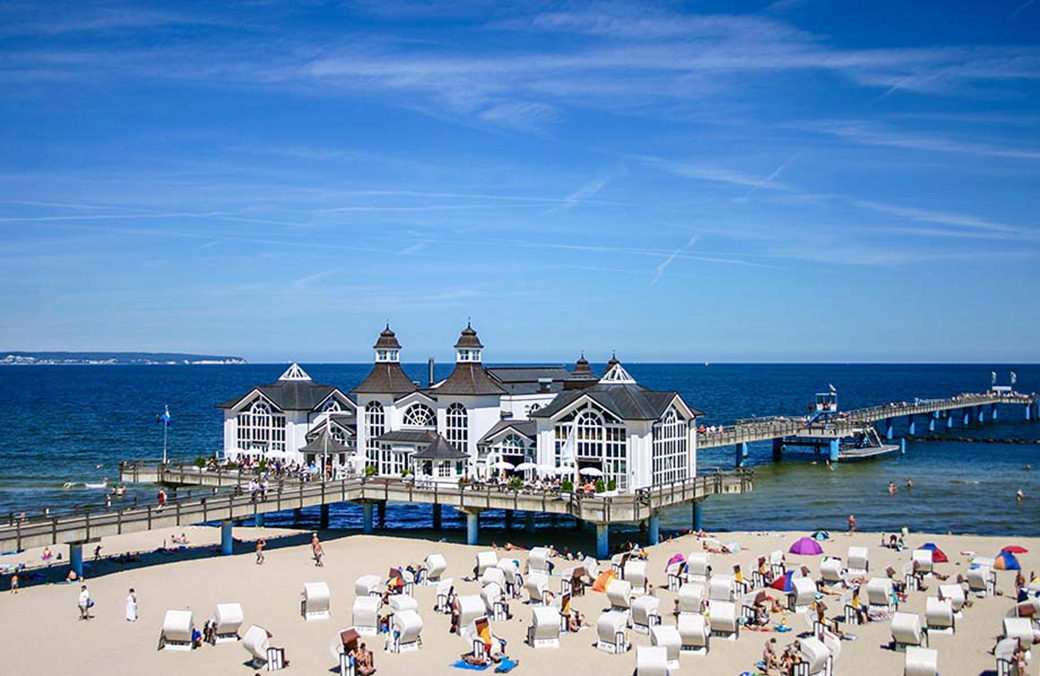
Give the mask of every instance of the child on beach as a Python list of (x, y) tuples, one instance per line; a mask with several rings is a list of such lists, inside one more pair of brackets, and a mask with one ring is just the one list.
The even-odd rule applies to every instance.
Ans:
[(262, 538), (256, 542), (255, 550), (256, 558), (256, 564), (260, 565), (264, 564), (265, 560), (265, 556), (263, 550), (266, 545), (266, 541)]

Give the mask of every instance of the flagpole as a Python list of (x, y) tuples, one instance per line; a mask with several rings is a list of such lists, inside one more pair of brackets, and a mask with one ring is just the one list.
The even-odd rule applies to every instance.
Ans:
[(324, 441), (324, 445), (322, 463), (321, 471), (322, 475), (322, 482), (326, 480), (326, 466), (328, 451), (328, 444), (330, 432), (330, 427), (331, 411), (326, 411), (326, 433)]
[[(168, 420), (163, 418), (164, 439), (163, 450), (163, 465), (167, 464), (167, 440)], [(168, 404), (165, 408), (165, 413), (168, 414)]]

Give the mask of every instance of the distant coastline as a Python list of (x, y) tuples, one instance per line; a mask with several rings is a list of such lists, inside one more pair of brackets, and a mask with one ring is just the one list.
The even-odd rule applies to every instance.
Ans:
[(210, 365), (247, 364), (246, 360), (237, 356), (203, 355), (180, 353), (116, 352), (45, 352), (9, 351), (0, 353), (0, 366), (63, 365)]

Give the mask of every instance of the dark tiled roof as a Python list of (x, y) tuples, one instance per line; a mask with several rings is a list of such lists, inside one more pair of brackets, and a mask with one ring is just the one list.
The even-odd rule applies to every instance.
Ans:
[(532, 441), (535, 439), (536, 431), (536, 423), (532, 420), (509, 420), (507, 419), (498, 421), (478, 442), (478, 444), (485, 444), (491, 439), (503, 432), (510, 429)]
[(438, 434), (433, 442), (428, 447), (421, 451), (412, 454), (410, 458), (421, 460), (456, 460), (469, 458), (467, 454), (458, 450), (447, 441), (443, 436)]
[[(487, 367), (486, 371), (507, 393), (515, 395), (546, 393), (557, 393), (563, 390), (564, 381), (570, 376), (569, 372), (563, 366), (509, 366), (505, 367)], [(541, 380), (549, 381), (548, 388), (543, 390)]]
[(584, 356), (584, 354), (582, 354), (575, 364), (575, 366), (571, 373), (571, 377), (584, 376), (595, 376), (588, 362)]
[(395, 442), (421, 444), (427, 445), (433, 443), (436, 439), (437, 433), (431, 430), (400, 430), (385, 433), (376, 438), (375, 441), (386, 442)]
[(591, 386), (598, 382), (598, 378), (592, 370), (588, 362), (582, 354), (566, 381), (563, 387), (567, 390), (583, 389)]
[(431, 395), (498, 395), (505, 394), (506, 390), (491, 377), (480, 363), (457, 363), (451, 375), (437, 387), (430, 390)]
[(379, 338), (374, 346), (374, 349), (400, 349), (401, 345), (396, 338), (395, 333), (390, 329), (389, 323), (381, 333)]
[(315, 383), (310, 380), (280, 380), (268, 385), (258, 386), (245, 395), (218, 405), (218, 408), (232, 409), (255, 390), (259, 391), (281, 410), (311, 411), (337, 389), (332, 386)]
[(612, 353), (612, 357), (608, 362), (606, 368), (606, 372), (608, 372), (616, 365), (620, 363), (616, 356), (616, 353)]
[(478, 339), (476, 331), (467, 323), (467, 327), (462, 331), (459, 339), (455, 346), (457, 348), (482, 348), (483, 346)]
[[(584, 389), (565, 391), (556, 397), (552, 403), (533, 412), (531, 416), (536, 418), (551, 417), (584, 395), (588, 396), (601, 406), (619, 418), (627, 420), (658, 420), (664, 413), (678, 393), (669, 391), (661, 392), (648, 390), (637, 385), (623, 384), (597, 384)], [(694, 410), (695, 415), (703, 415), (700, 411)]]
[(354, 394), (380, 394), (403, 395), (416, 391), (418, 387), (405, 373), (399, 363), (395, 362), (374, 363), (372, 370), (366, 378), (350, 392)]
[(346, 452), (351, 449), (339, 441), (333, 436), (328, 436), (326, 447), (326, 431), (323, 427), (308, 443), (301, 447), (300, 451), (305, 452), (326, 452), (335, 453)]

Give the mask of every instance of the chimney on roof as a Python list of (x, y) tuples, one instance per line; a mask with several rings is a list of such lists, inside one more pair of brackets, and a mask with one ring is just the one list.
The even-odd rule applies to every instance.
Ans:
[(551, 390), (552, 378), (539, 378), (538, 380), (540, 392), (545, 393)]
[(432, 387), (434, 384), (434, 359), (429, 357), (428, 364), (428, 387)]

